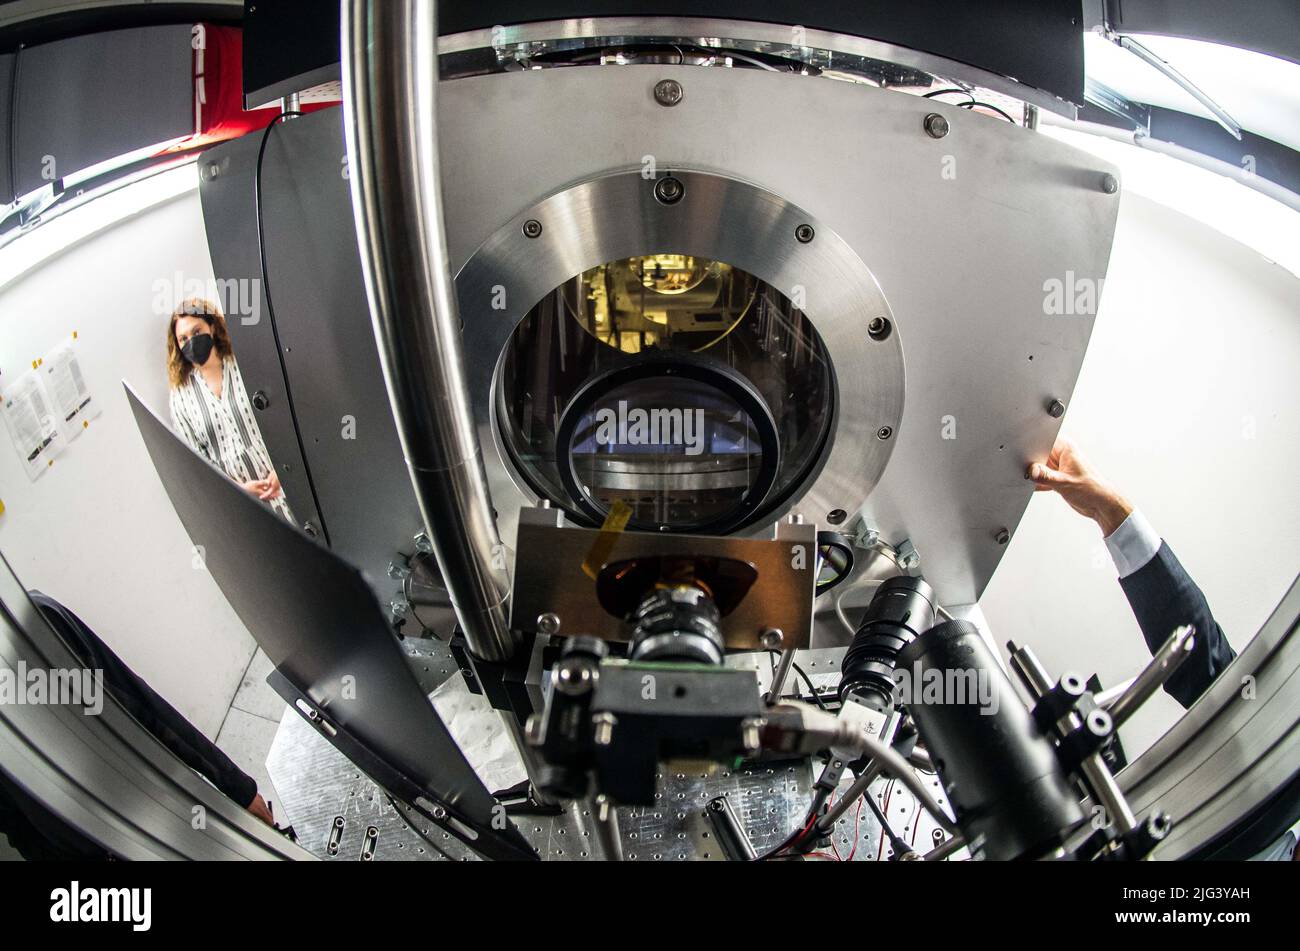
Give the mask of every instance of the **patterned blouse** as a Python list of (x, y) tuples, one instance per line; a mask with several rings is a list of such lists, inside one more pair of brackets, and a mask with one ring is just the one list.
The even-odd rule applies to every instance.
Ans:
[[(192, 370), (186, 383), (172, 389), (170, 395), (170, 408), (174, 430), (196, 451), (238, 483), (266, 478), (273, 468), (258, 426), (236, 361), (232, 356), (223, 359), (222, 392), (220, 397), (213, 394), (201, 372)], [(290, 523), (296, 524), (283, 492), (268, 504)]]

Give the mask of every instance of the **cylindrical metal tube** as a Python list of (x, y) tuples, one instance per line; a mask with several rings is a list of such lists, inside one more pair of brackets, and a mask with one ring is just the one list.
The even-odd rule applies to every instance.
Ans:
[[(1079, 764), (1079, 771), (1089, 790), (1113, 821), (1126, 833), (1136, 828), (1136, 820), (1116, 781), (1099, 754), (1094, 753)], [(1008, 642), (1011, 665), (1035, 701), (1052, 689), (1051, 677), (1031, 649), (1026, 646), (1018, 647), (1012, 642)], [(1070, 712), (1065, 719), (1067, 730), (1077, 729), (1082, 722), (1076, 714)]]
[(1041, 732), (973, 624), (955, 619), (932, 628), (899, 652), (898, 664), (911, 683), (903, 697), (952, 803), (966, 840), (989, 859), (1037, 858), (1058, 847), (1064, 834), (1084, 818), (1082, 810), (1070, 787), (1051, 742)]
[(1160, 688), (1175, 673), (1190, 654), (1195, 645), (1195, 628), (1189, 624), (1175, 630), (1155, 654), (1152, 660), (1117, 698), (1106, 707), (1116, 730)]
[(515, 649), (504, 609), (509, 579), (467, 398), (459, 322), (444, 230), (436, 132), (437, 69), (435, 4), (416, 0), (342, 0), (343, 97), (348, 169), (362, 269), (383, 373), (418, 505), (470, 651), (486, 660), (505, 660)]

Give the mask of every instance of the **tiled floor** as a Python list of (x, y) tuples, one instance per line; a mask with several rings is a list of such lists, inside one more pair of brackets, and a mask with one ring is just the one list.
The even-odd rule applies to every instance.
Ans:
[(216, 740), (217, 745), (242, 769), (256, 780), (260, 792), (277, 810), (279, 798), (266, 771), (266, 759), (286, 706), (265, 680), (273, 666), (260, 648), (255, 653), (242, 679), (240, 687), (232, 701)]

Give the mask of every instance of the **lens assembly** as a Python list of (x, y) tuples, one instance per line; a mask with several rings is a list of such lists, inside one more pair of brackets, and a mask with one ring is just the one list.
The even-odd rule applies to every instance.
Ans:
[(496, 428), (518, 472), (534, 491), (590, 523), (600, 524), (617, 503), (631, 509), (630, 527), (649, 530), (724, 533), (753, 523), (804, 486), (824, 454), (831, 426), (835, 386), (829, 358), (810, 322), (790, 300), (750, 274), (722, 262), (674, 253), (622, 259), (588, 270), (557, 288), (526, 315), (513, 334), (498, 369)]

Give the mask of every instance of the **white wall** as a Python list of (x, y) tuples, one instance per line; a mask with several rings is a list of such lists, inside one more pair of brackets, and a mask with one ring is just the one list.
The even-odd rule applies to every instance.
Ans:
[[(1091, 343), (1062, 430), (1078, 442), (1097, 468), (1140, 507), (1205, 593), (1213, 612), (1237, 651), (1248, 642), (1300, 571), (1300, 510), (1296, 489), (1300, 467), (1300, 402), (1297, 398), (1297, 372), (1300, 368), (1300, 281), (1294, 273), (1206, 224), (1196, 208), (1199, 190), (1189, 186), (1176, 197), (1195, 218), (1125, 187), (1110, 267)], [(1075, 514), (1054, 493), (1035, 496), (980, 604), (1000, 646), (1010, 639), (1030, 644), (1053, 672), (1098, 673), (1107, 686), (1132, 676), (1150, 657), (1095, 525)], [(1182, 714), (1182, 708), (1161, 691), (1121, 732), (1130, 759), (1148, 746)], [(1300, 248), (1300, 217), (1277, 204), (1281, 212), (1256, 232), (1273, 242), (1281, 219), (1291, 248)], [(1257, 195), (1237, 185), (1245, 195), (1238, 208), (1252, 204)], [(1249, 217), (1230, 230), (1251, 234)], [(1108, 159), (1117, 160), (1110, 143), (1101, 143)]]
[(0, 388), (16, 379), (38, 357), (77, 330), (76, 351), (91, 391), (103, 412), (39, 480), (30, 483), (5, 432), (0, 438), (0, 496), (6, 508), (0, 519), (0, 549), (23, 583), (61, 600), (79, 614), (120, 657), (208, 736), (214, 739), (256, 646), (208, 574), (193, 567), (190, 542), (163, 490), (134, 423), (120, 381), (128, 379), (148, 404), (166, 416), (167, 396), (164, 344), (167, 320), (155, 301), (158, 279), (210, 282), (213, 276), (192, 165), (172, 171), (171, 197), (49, 256), (50, 249), (86, 230), (86, 222), (111, 206), (128, 207), (145, 197), (158, 201), (158, 180), (137, 184), (62, 215), (0, 250), (0, 321)]

